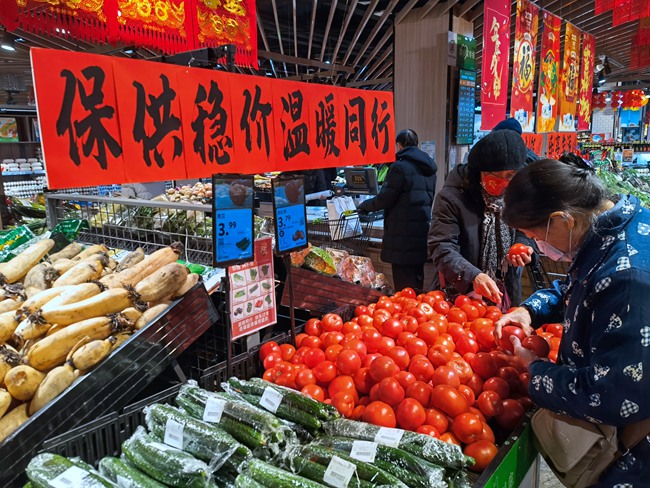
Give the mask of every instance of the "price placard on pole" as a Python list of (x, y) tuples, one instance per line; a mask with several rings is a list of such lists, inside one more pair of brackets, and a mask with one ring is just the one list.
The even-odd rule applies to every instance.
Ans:
[(213, 175), (213, 254), (214, 266), (218, 267), (252, 261), (254, 256), (253, 195), (253, 175)]
[(307, 247), (306, 212), (304, 186), (304, 180), (302, 176), (287, 178), (277, 178), (272, 180), (273, 204), (275, 223), (276, 250), (278, 254), (287, 254)]

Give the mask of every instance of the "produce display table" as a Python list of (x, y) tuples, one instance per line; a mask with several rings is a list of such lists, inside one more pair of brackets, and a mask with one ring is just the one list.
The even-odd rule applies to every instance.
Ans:
[(40, 451), (44, 441), (50, 437), (58, 435), (109, 412), (120, 410), (136, 397), (146, 386), (150, 384), (167, 368), (174, 365), (175, 358), (185, 350), (217, 320), (217, 313), (203, 286), (201, 282), (181, 299), (173, 303), (161, 317), (134, 334), (91, 372), (83, 376), (63, 393), (38, 412), (0, 445), (0, 457), (3, 461), (3, 469), (0, 475), (0, 487), (14, 486), (17, 478), (21, 477), (30, 459)]

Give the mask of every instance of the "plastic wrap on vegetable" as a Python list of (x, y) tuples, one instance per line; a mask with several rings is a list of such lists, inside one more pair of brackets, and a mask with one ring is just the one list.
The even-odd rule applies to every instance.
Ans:
[(270, 383), (260, 378), (253, 378), (247, 382), (234, 377), (229, 379), (227, 383), (222, 384), (223, 389), (239, 395), (247, 401), (266, 409), (280, 417), (298, 424), (315, 434), (322, 426), (322, 421), (332, 420), (341, 417), (334, 407), (315, 400), (294, 390)]
[[(265, 487), (282, 488), (324, 488), (328, 485), (319, 483), (257, 459), (250, 462), (246, 476), (251, 478), (258, 483)], [(255, 485), (243, 485), (241, 479), (239, 486), (257, 486)]]
[[(339, 451), (320, 445), (312, 443), (304, 446), (296, 452), (300, 459), (306, 459), (326, 467), (326, 471), (323, 480), (324, 483), (329, 484), (328, 479), (328, 475), (333, 475), (340, 483), (344, 485), (345, 481), (349, 483), (352, 479), (357, 478), (359, 482), (359, 486), (363, 486), (363, 482), (371, 483), (372, 487), (388, 486), (400, 488), (409, 488), (409, 485), (392, 474), (384, 470), (373, 464), (358, 460)], [(347, 480), (339, 479), (346, 470), (348, 473)], [(299, 469), (297, 468), (294, 464), (294, 469)]]
[(338, 250), (340, 249), (326, 247), (325, 250), (332, 258), (334, 266), (337, 270), (336, 274), (339, 275), (339, 268), (341, 261), (345, 258), (349, 256), (348, 252), (344, 250)]
[(329, 276), (335, 275), (337, 271), (332, 258), (326, 251), (318, 247), (312, 246), (309, 253), (305, 257), (305, 266), (310, 269), (324, 275)]
[(293, 442), (293, 437), (291, 431), (283, 425), (279, 419), (270, 413), (241, 400), (222, 393), (215, 393), (204, 390), (191, 383), (182, 386), (176, 399), (176, 403), (186, 412), (195, 418), (203, 420), (224, 430), (241, 443), (251, 449), (256, 457), (269, 458), (280, 453), (285, 445), (289, 442)]
[(372, 287), (376, 277), (375, 271), (370, 259), (365, 257), (355, 256), (348, 256), (342, 259), (337, 269), (337, 275), (344, 281), (357, 284), (366, 287)]
[(122, 450), (127, 460), (141, 471), (158, 481), (168, 486), (180, 488), (208, 488), (210, 484), (210, 469), (206, 463), (197, 459), (190, 454), (162, 443), (152, 436), (147, 434), (143, 427), (138, 427), (132, 436), (122, 444)]
[(448, 488), (445, 479), (445, 469), (398, 448), (387, 446), (370, 441), (362, 441), (348, 438), (328, 436), (324, 436), (312, 442), (313, 445), (321, 445), (341, 452), (355, 459), (371, 463), (395, 476), (413, 488)]
[(98, 474), (78, 466), (68, 459), (59, 455), (48, 453), (43, 453), (36, 456), (30, 461), (26, 471), (28, 477), (34, 486), (59, 486), (59, 484), (67, 483), (67, 486), (75, 486), (87, 488), (92, 488), (111, 487), (115, 485)]
[(126, 460), (113, 457), (105, 457), (99, 463), (99, 469), (101, 474), (108, 479), (114, 482), (119, 486), (131, 486), (141, 488), (165, 488), (166, 485), (162, 484), (140, 471)]
[[(240, 443), (225, 431), (215, 426), (194, 418), (187, 413), (177, 408), (168, 405), (157, 404), (145, 407), (145, 420), (149, 431), (160, 440), (164, 441), (166, 437), (180, 435), (177, 447), (208, 463), (212, 471), (217, 471), (223, 466), (240, 472), (245, 464), (252, 458), (252, 453), (249, 448)], [(212, 411), (208, 411), (208, 418), (219, 414), (218, 410), (222, 406), (215, 404)]]
[(291, 264), (294, 267), (302, 267), (305, 262), (305, 257), (309, 254), (311, 250), (311, 246), (299, 251), (293, 252), (290, 254)]
[(408, 452), (439, 466), (449, 468), (461, 468), (473, 465), (474, 461), (471, 457), (465, 456), (458, 445), (446, 443), (428, 435), (421, 434), (414, 432), (380, 427), (365, 423), (343, 419), (339, 419), (332, 421), (323, 424), (325, 432), (329, 435), (376, 442), (381, 444), (393, 446)]

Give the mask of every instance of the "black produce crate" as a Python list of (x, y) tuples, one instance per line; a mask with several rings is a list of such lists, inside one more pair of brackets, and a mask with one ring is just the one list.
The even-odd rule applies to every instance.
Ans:
[(65, 433), (77, 426), (110, 412), (118, 411), (127, 405), (164, 371), (174, 364), (175, 358), (208, 329), (218, 316), (202, 284), (198, 284), (185, 296), (171, 305), (161, 318), (136, 333), (93, 370), (80, 378), (69, 388), (32, 417), (0, 445), (0, 456), (3, 468), (0, 472), (0, 487), (14, 486), (15, 481), (23, 472), (30, 459), (38, 452), (46, 439)]

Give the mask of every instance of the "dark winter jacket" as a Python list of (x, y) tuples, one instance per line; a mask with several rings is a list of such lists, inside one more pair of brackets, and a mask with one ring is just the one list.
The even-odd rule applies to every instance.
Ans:
[[(594, 228), (585, 238), (572, 264), (566, 282), (555, 281), (553, 289), (538, 291), (525, 302), (531, 313), (534, 328), (550, 322), (563, 322), (564, 332), (559, 349), (558, 364), (538, 360), (530, 364), (529, 394), (539, 406), (577, 418), (618, 426), (622, 426), (650, 417), (650, 300), (650, 210), (642, 208), (636, 196), (621, 197), (614, 208), (598, 217)], [(639, 444), (604, 473), (595, 487), (649, 487), (650, 441), (645, 437)]]
[[(467, 165), (460, 165), (449, 174), (442, 189), (436, 197), (432, 213), (432, 219), (427, 241), (429, 256), (437, 270), (443, 275), (445, 287), (451, 287), (460, 293), (472, 292), (473, 288), (472, 282), (482, 270), (478, 268), (480, 257), (480, 245), (484, 210), (485, 206), (478, 186), (473, 187), (468, 180)], [(519, 303), (521, 299), (521, 268), (509, 266), (505, 280), (505, 286), (512, 303)], [(531, 241), (518, 232), (515, 241), (530, 245)], [(433, 286), (440, 287), (437, 274)]]
[(360, 210), (368, 212), (384, 210), (384, 232), (381, 259), (385, 262), (395, 264), (424, 264), (427, 259), (427, 234), (431, 217), (431, 208), (434, 197), (437, 168), (432, 158), (415, 146), (403, 148), (397, 153), (395, 162), (391, 165), (382, 188), (377, 196), (364, 202), (359, 206)]

